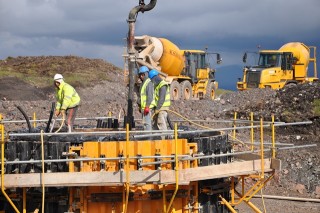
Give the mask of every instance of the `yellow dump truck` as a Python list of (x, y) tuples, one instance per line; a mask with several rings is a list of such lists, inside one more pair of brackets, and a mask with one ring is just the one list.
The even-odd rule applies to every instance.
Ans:
[(187, 100), (193, 98), (215, 99), (215, 92), (218, 87), (218, 83), (215, 79), (215, 69), (211, 68), (208, 60), (210, 55), (216, 55), (217, 59), (217, 63), (221, 63), (221, 58), (219, 53), (211, 53), (201, 50), (181, 50), (172, 42), (164, 38), (158, 38), (145, 35), (141, 36), (136, 36), (134, 47), (137, 52), (137, 62), (139, 66), (145, 65), (151, 69), (157, 69), (170, 84), (171, 99), (176, 100), (182, 99)]
[[(278, 89), (282, 88), (287, 85), (317, 81), (316, 52), (316, 46), (309, 47), (304, 44), (300, 42), (291, 42), (284, 45), (278, 50), (263, 50), (259, 52), (259, 57), (258, 64), (254, 66), (245, 66), (243, 70), (243, 76), (242, 81), (237, 82), (237, 90), (245, 90), (255, 88), (267, 88)], [(309, 61), (314, 63), (313, 67), (314, 69), (313, 73), (313, 77), (308, 76), (308, 71)], [(246, 62), (247, 54), (243, 55), (243, 61)], [(312, 50), (313, 52), (312, 57), (311, 56)]]

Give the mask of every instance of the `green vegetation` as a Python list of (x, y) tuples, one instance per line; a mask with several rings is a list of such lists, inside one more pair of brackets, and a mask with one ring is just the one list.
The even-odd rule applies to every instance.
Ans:
[(224, 94), (234, 92), (230, 90), (221, 89), (217, 89), (216, 92), (216, 96), (219, 96)]
[(293, 113), (287, 110), (285, 110), (280, 114), (285, 117), (292, 116)]
[(281, 117), (282, 121), (289, 123), (292, 122), (296, 122), (297, 120), (297, 118), (293, 112), (293, 111), (288, 110), (284, 110), (281, 114)]
[(17, 77), (17, 75), (21, 74), (16, 72), (11, 68), (9, 67), (0, 67), (0, 78), (7, 77)]
[(320, 116), (320, 99), (315, 99), (312, 105), (313, 105), (313, 108), (314, 116)]
[(93, 85), (103, 81), (109, 81), (112, 79), (111, 75), (116, 75), (123, 71), (111, 64), (99, 59), (90, 59), (73, 56), (39, 56), (37, 57), (16, 57), (18, 58), (9, 57), (4, 60), (0, 60), (0, 78), (10, 77), (14, 77), (38, 87), (44, 87), (51, 86), (53, 82), (52, 77), (53, 79), (54, 74), (58, 73), (62, 74), (67, 82), (75, 86), (80, 86), (84, 87)]

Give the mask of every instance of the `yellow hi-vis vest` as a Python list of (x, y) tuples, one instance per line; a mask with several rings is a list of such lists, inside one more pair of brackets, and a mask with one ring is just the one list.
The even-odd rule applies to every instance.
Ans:
[(165, 96), (165, 100), (163, 104), (160, 109), (163, 107), (169, 107), (171, 102), (170, 101), (170, 89), (168, 83), (166, 81), (162, 80), (155, 89), (155, 95), (154, 93), (155, 99), (155, 106), (159, 105), (158, 104), (159, 96), (159, 91), (162, 86), (167, 86), (166, 94)]
[(59, 110), (66, 110), (67, 108), (71, 108), (76, 106), (79, 105), (80, 101), (80, 97), (74, 88), (70, 85), (62, 81), (59, 86), (59, 89), (56, 89), (56, 100), (57, 98), (56, 109)]
[[(141, 88), (140, 95), (140, 105), (142, 110), (144, 110), (146, 106), (147, 97), (146, 90), (147, 86), (151, 81), (148, 77), (144, 82)], [(152, 101), (149, 107), (149, 108), (153, 108), (155, 106), (155, 102), (154, 97), (152, 97)]]

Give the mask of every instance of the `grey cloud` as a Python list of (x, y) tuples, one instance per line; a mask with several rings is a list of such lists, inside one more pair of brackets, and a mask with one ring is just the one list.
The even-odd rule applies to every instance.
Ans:
[[(278, 49), (282, 44), (293, 40), (304, 42), (309, 45), (316, 45), (320, 43), (320, 14), (317, 10), (320, 5), (320, 0), (309, 0), (302, 2), (298, 0), (270, 0), (266, 1), (248, 0), (203, 0), (199, 1), (191, 0), (158, 0), (156, 7), (151, 12), (139, 13), (136, 25), (136, 35), (147, 34), (159, 37), (165, 37), (171, 40), (183, 49), (202, 49), (207, 45), (211, 50), (224, 52), (224, 65), (240, 63), (243, 51), (250, 49), (255, 49), (258, 44), (267, 49)], [(124, 42), (128, 29), (127, 19), (130, 10), (138, 4), (138, 0), (9, 0), (0, 0), (0, 47), (6, 51), (0, 51), (0, 59), (8, 56), (29, 55), (65, 55), (70, 54), (93, 58), (101, 57), (121, 67)]]

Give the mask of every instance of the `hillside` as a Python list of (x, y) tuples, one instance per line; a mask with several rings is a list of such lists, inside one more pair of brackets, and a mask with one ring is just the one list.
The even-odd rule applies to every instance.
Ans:
[[(179, 101), (173, 101), (171, 109), (190, 119), (203, 119), (208, 121), (229, 120), (233, 119), (235, 111), (238, 115), (238, 119), (249, 119), (252, 111), (256, 120), (262, 118), (267, 121), (271, 121), (271, 115), (275, 116), (275, 121), (290, 122), (312, 121), (313, 124), (277, 128), (276, 135), (276, 141), (298, 145), (317, 144), (317, 147), (279, 151), (278, 157), (282, 160), (283, 167), (271, 184), (270, 189), (265, 189), (271, 194), (305, 197), (320, 198), (320, 124), (319, 120), (320, 114), (320, 83), (315, 83), (288, 87), (278, 91), (257, 89), (249, 91), (227, 93), (222, 95), (213, 101), (203, 100)], [(54, 100), (52, 78), (55, 73), (60, 73), (65, 76), (67, 82), (75, 86), (81, 97), (82, 101), (78, 116), (85, 117), (106, 116), (110, 112), (115, 116), (122, 115), (126, 109), (126, 89), (123, 79), (123, 71), (111, 64), (99, 59), (88, 59), (74, 56), (56, 57), (39, 56), (41, 57), (26, 57), (10, 58), (0, 61), (0, 111), (7, 120), (19, 120), (24, 118), (15, 106), (22, 106), (26, 113), (31, 116), (35, 111), (38, 118), (48, 118), (51, 104)], [(244, 141), (249, 141), (249, 131), (238, 131), (237, 136)], [(266, 131), (266, 141), (271, 141), (269, 127)], [(136, 118), (141, 118), (135, 105), (134, 113)], [(216, 127), (226, 123), (207, 124)], [(15, 127), (16, 128), (26, 127), (22, 123)], [(170, 115), (172, 119), (178, 118), (174, 114)], [(258, 132), (254, 138), (259, 141)]]
[(76, 87), (81, 87), (92, 86), (103, 81), (114, 81), (121, 72), (121, 69), (100, 59), (90, 59), (74, 56), (42, 56), (38, 57), (19, 57), (15, 58), (9, 57), (4, 60), (0, 60), (0, 77), (3, 83), (7, 82), (2, 79), (10, 77), (9, 82), (14, 81), (15, 77), (18, 82), (23, 84), (23, 82), (40, 89), (51, 87), (54, 74), (61, 73), (68, 82)]

